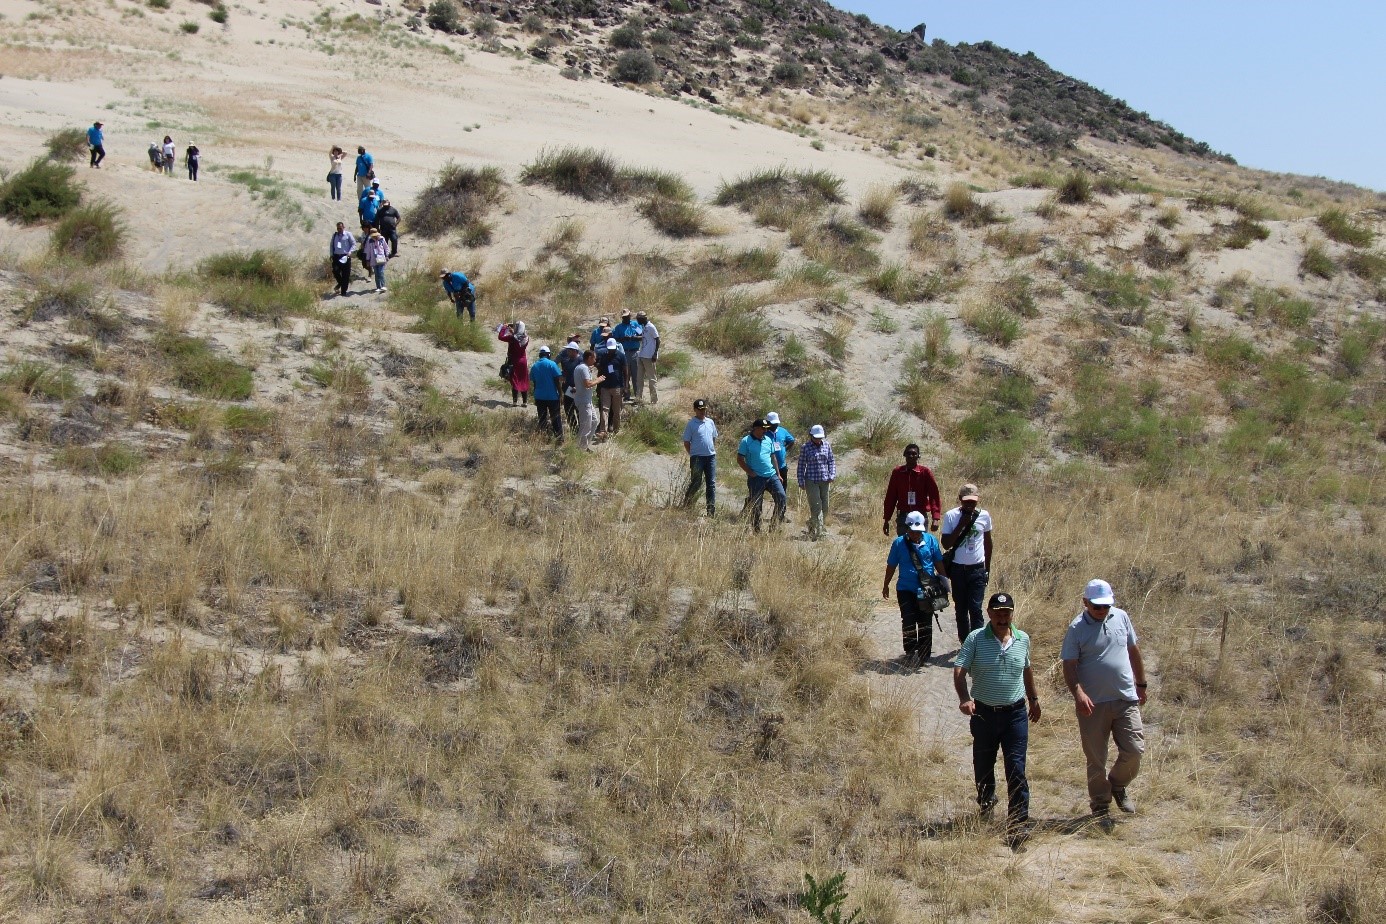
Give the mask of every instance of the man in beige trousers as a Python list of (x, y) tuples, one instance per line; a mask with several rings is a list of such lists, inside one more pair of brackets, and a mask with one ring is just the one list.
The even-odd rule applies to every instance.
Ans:
[[(1086, 761), (1090, 807), (1094, 816), (1106, 816), (1113, 800), (1123, 812), (1132, 813), (1137, 809), (1127, 789), (1137, 775), (1145, 744), (1140, 708), (1147, 700), (1147, 684), (1136, 632), (1126, 611), (1114, 607), (1113, 589), (1105, 580), (1095, 579), (1087, 583), (1083, 598), (1083, 611), (1069, 624), (1061, 649), (1064, 679), (1074, 697), (1082, 745)], [(1116, 762), (1108, 769), (1109, 740), (1114, 740), (1118, 751)]]

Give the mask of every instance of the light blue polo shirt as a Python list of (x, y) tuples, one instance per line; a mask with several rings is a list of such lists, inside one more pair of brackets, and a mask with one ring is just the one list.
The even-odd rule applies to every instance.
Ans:
[(753, 474), (764, 477), (778, 476), (778, 470), (774, 463), (773, 446), (773, 441), (767, 434), (757, 441), (750, 433), (743, 437), (738, 446), (738, 455), (744, 457), (748, 466)]
[(1013, 626), (1011, 630), (1012, 640), (1005, 650), (989, 624), (971, 632), (965, 640), (953, 664), (969, 672), (972, 682), (972, 699), (990, 706), (1004, 706), (1012, 704), (1024, 697), (1024, 669), (1030, 666), (1030, 640), (1028, 634)]
[(1093, 703), (1120, 701), (1137, 702), (1138, 698), (1128, 647), (1139, 643), (1128, 613), (1114, 606), (1103, 621), (1094, 620), (1084, 610), (1072, 621), (1066, 632), (1061, 650), (1061, 658), (1066, 661), (1077, 661), (1077, 679)]
[(689, 456), (716, 456), (715, 441), (718, 435), (717, 427), (710, 416), (699, 420), (695, 415), (686, 425), (681, 439), (689, 444)]

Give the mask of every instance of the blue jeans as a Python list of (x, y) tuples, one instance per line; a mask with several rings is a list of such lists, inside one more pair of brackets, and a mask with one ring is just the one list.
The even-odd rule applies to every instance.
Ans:
[(715, 515), (716, 495), (716, 456), (690, 455), (690, 482), (684, 500), (685, 505), (691, 504), (705, 481), (706, 507), (709, 516)]
[(997, 709), (978, 703), (976, 713), (970, 718), (970, 728), (973, 739), (973, 758), (978, 804), (984, 808), (995, 802), (995, 764), (998, 748), (1001, 752), (1008, 791), (1008, 819), (1014, 822), (1028, 820), (1029, 790), (1025, 772), (1029, 719), (1023, 698), (1019, 703)]
[(374, 269), (375, 283), (377, 288), (385, 288), (385, 262), (375, 264)]
[(338, 201), (342, 200), (342, 174), (338, 173), (329, 173), (328, 178), (330, 190), (330, 199)]
[(948, 575), (952, 583), (952, 595), (960, 645), (970, 632), (983, 627), (983, 606), (989, 575), (984, 563), (961, 565), (955, 563), (949, 569)]
[(753, 531), (759, 533), (761, 525), (764, 493), (768, 491), (774, 500), (775, 509), (772, 521), (775, 525), (784, 521), (787, 507), (787, 497), (783, 484), (777, 476), (765, 476), (749, 475), (748, 480), (748, 504), (750, 508)]

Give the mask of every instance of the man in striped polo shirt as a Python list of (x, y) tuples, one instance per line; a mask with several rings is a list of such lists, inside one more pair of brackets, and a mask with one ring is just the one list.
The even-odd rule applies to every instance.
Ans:
[[(1029, 721), (1039, 722), (1041, 711), (1030, 662), (1030, 639), (1025, 632), (1012, 627), (1015, 602), (1008, 593), (993, 593), (987, 604), (988, 625), (969, 633), (955, 659), (954, 682), (962, 713), (970, 717), (977, 799), (982, 815), (989, 818), (996, 803), (994, 768), (998, 747), (1001, 751), (1008, 790), (1008, 822), (1014, 832), (1028, 822), (1029, 791), (1025, 771)], [(968, 692), (968, 674), (972, 680), (972, 691)]]

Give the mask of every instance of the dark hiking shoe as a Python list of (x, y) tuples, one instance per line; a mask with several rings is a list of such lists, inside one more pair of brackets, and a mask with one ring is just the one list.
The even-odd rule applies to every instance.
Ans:
[(1136, 805), (1125, 789), (1113, 789), (1112, 793), (1113, 801), (1122, 812), (1133, 815), (1136, 811)]

